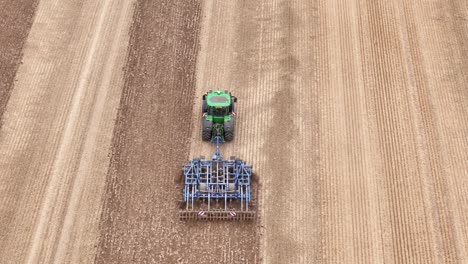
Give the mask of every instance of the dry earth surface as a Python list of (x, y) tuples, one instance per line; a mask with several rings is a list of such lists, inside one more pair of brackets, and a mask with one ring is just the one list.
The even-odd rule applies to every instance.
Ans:
[(5, 0), (0, 0), (0, 4), (1, 8), (0, 13), (0, 95), (0, 129), (2, 125), (2, 117), (14, 83), (14, 78), (21, 60), (22, 53), (22, 49), (27, 37), (33, 21), (34, 15), (38, 0), (19, 0), (15, 1)]
[(23, 51), (23, 61), (16, 75), (17, 80), (7, 105), (0, 137), (0, 249), (1, 263), (91, 263), (94, 259), (99, 228), (101, 201), (109, 162), (108, 152), (122, 87), (122, 68), (124, 64), (133, 7), (132, 1), (123, 0), (81, 1), (41, 0), (37, 8), (35, 18)]
[[(65, 1), (41, 0), (25, 47), (23, 61), (16, 75), (17, 81), (7, 105), (0, 134), (0, 235), (0, 262), (12, 263), (24, 262), (175, 263), (468, 263), (468, 7), (465, 1), (345, 0), (201, 1), (190, 0), (134, 1)], [(210, 156), (214, 146), (201, 141), (200, 124), (201, 95), (214, 88), (229, 89), (239, 98), (236, 139), (222, 147), (223, 156), (235, 155), (252, 164), (259, 178), (258, 219), (251, 223), (186, 223), (178, 221), (176, 202), (180, 197), (180, 187), (176, 181), (183, 163), (195, 156)], [(21, 54), (20, 44), (11, 52)]]

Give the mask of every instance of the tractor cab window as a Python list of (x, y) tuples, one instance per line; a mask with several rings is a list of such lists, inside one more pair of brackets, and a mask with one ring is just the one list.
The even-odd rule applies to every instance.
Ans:
[(227, 109), (226, 107), (211, 107), (210, 112), (211, 112), (210, 114), (214, 116), (224, 116), (228, 114)]
[(224, 96), (212, 96), (210, 100), (213, 103), (226, 103), (228, 102), (228, 98), (227, 98)]

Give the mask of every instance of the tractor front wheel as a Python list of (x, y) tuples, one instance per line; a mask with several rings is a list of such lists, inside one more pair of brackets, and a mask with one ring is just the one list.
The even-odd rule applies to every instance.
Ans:
[(207, 102), (206, 100), (203, 100), (202, 105), (202, 113), (206, 113), (208, 111), (208, 107)]

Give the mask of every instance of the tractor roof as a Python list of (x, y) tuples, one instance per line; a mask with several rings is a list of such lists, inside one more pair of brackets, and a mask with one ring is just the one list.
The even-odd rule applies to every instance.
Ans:
[(230, 94), (220, 90), (217, 90), (213, 91), (207, 95), (207, 103), (209, 106), (218, 107), (229, 107), (227, 106), (231, 105), (231, 98)]

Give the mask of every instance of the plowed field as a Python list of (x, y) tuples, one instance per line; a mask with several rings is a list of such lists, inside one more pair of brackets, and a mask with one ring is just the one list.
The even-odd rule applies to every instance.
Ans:
[[(0, 263), (403, 263), (468, 263), (468, 7), (465, 1), (343, 0), (205, 1), (189, 0), (100, 0), (40, 0), (29, 32), (35, 5), (23, 0), (0, 11), (2, 53), (0, 115), (5, 107), (0, 137)], [(222, 146), (223, 157), (236, 156), (252, 164), (260, 182), (256, 185), (258, 219), (249, 223), (228, 222), (186, 223), (177, 219), (177, 201), (182, 198), (178, 180), (181, 166), (194, 156), (211, 156), (214, 146), (200, 140), (201, 97), (206, 91), (217, 88), (229, 90), (238, 97), (236, 139)], [(22, 16), (24, 25), (12, 26)]]
[(0, 0), (0, 5), (2, 9), (0, 13), (0, 69), (0, 129), (2, 124), (2, 118), (13, 87), (15, 75), (21, 60), (22, 53), (22, 49), (27, 37), (33, 21), (34, 15), (38, 0), (20, 0), (16, 1)]

